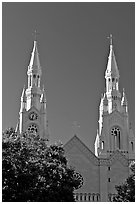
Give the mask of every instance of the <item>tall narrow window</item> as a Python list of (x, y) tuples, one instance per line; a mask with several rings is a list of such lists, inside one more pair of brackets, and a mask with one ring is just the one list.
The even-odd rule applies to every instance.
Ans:
[(118, 141), (118, 147), (120, 150), (120, 132), (118, 132), (118, 139), (117, 137)]
[(39, 74), (37, 77), (37, 86), (39, 87), (40, 86), (39, 81)]
[(132, 152), (134, 150), (133, 143), (134, 142), (131, 142), (131, 146)]
[(102, 151), (104, 148), (104, 141), (102, 141)]
[(31, 86), (31, 76), (29, 76), (29, 86)]
[(121, 148), (120, 135), (120, 129), (118, 127), (114, 127), (113, 129), (112, 127), (111, 134), (114, 138), (114, 149), (118, 148), (119, 150)]

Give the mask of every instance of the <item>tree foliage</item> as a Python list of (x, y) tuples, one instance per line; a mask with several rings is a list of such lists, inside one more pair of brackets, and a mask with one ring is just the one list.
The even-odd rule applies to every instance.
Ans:
[(121, 185), (115, 187), (117, 191), (117, 193), (113, 199), (113, 201), (120, 202), (135, 202), (135, 165), (134, 162), (131, 166), (131, 170), (132, 172), (130, 176), (126, 179), (125, 183), (124, 183)]
[(15, 133), (14, 129), (9, 129), (3, 133), (2, 150), (2, 182), (3, 186), (2, 194), (3, 192), (2, 200), (8, 202), (24, 202), (28, 201), (35, 202), (42, 202), (46, 201), (53, 202), (69, 201), (70, 202), (74, 201), (74, 190), (80, 186), (81, 180), (81, 176), (77, 177), (77, 172), (72, 168), (68, 166), (67, 159), (66, 159), (62, 145), (53, 145), (47, 146), (46, 142), (38, 136), (32, 135), (26, 133), (19, 135)]

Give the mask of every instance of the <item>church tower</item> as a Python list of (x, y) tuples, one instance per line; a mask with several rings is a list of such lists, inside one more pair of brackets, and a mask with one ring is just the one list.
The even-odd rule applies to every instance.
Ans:
[(19, 115), (19, 124), (18, 128), (20, 133), (27, 131), (27, 132), (35, 134), (39, 136), (48, 140), (48, 131), (47, 112), (47, 107), (46, 96), (44, 88), (44, 86), (42, 90), (41, 87), (41, 79), (42, 73), (39, 56), (37, 42), (37, 40), (34, 40), (34, 43), (33, 48), (27, 73), (28, 79), (28, 83), (27, 88), (24, 87), (22, 92), (21, 99), (21, 103)]
[(110, 48), (107, 66), (107, 68), (105, 72), (105, 76), (106, 84), (105, 93), (102, 95), (99, 110), (99, 121), (96, 139), (95, 142), (95, 155), (99, 157), (100, 158), (106, 158), (111, 155), (114, 151), (118, 150), (130, 159), (134, 159), (134, 137), (133, 132), (129, 124), (128, 102), (126, 96), (124, 88), (123, 91), (122, 96), (119, 89), (119, 81), (120, 77), (117, 63), (116, 61), (112, 39), (112, 35), (110, 35)]

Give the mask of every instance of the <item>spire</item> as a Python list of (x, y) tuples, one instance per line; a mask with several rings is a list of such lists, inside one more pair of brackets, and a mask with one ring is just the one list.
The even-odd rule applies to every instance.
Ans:
[(21, 97), (21, 102), (20, 113), (24, 112), (26, 109), (26, 97), (25, 90), (25, 86), (24, 86)]
[(97, 133), (95, 141), (95, 145), (94, 143), (95, 147), (95, 154), (98, 158), (99, 154), (100, 141), (98, 129), (97, 128)]
[(123, 90), (123, 95), (121, 103), (121, 105), (126, 106), (127, 106), (128, 102), (127, 103), (127, 98), (126, 97), (124, 87)]
[(33, 106), (35, 106), (39, 111), (41, 106), (40, 101), (40, 97), (42, 93), (40, 85), (41, 77), (42, 74), (41, 67), (40, 63), (38, 50), (36, 37), (35, 37), (33, 49), (31, 55), (30, 63), (29, 64), (27, 73), (28, 77), (28, 87), (26, 91), (26, 95), (27, 99), (26, 109), (28, 110)]
[(104, 96), (102, 92), (101, 97), (100, 106), (100, 110), (103, 110), (103, 102)]
[(22, 102), (26, 102), (25, 87), (25, 84), (22, 92), (21, 99)]
[(112, 76), (118, 78), (119, 78), (119, 73), (117, 63), (116, 61), (114, 52), (113, 47), (113, 38), (111, 33), (109, 37), (108, 37), (110, 40), (110, 50), (108, 60), (107, 68), (105, 73), (105, 77), (109, 77)]
[(41, 74), (41, 67), (40, 63), (38, 50), (36, 38), (34, 41), (33, 50), (31, 56), (30, 62), (28, 68), (28, 72), (31, 71), (38, 72), (40, 76)]
[(103, 105), (107, 106), (108, 104), (107, 96), (105, 92), (104, 94), (103, 101)]
[(41, 101), (42, 103), (46, 103), (46, 95), (44, 86), (43, 84), (43, 88), (41, 97)]

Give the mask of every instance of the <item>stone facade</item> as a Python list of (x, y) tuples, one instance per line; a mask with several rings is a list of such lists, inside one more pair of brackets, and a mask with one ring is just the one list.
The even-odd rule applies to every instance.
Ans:
[(99, 108), (99, 119), (98, 126), (97, 135), (95, 139), (95, 154), (85, 146), (81, 140), (75, 135), (71, 140), (67, 142), (64, 147), (65, 149), (66, 155), (69, 160), (70, 165), (74, 166), (78, 172), (80, 172), (83, 177), (83, 185), (80, 189), (76, 190), (76, 201), (89, 201), (93, 202), (102, 201), (106, 202), (109, 201), (113, 201), (113, 196), (116, 192), (115, 189), (115, 185), (123, 183), (125, 179), (129, 176), (129, 167), (130, 163), (134, 160), (135, 150), (135, 141), (133, 131), (129, 124), (128, 106), (128, 102), (126, 96), (124, 88), (122, 96), (119, 89), (119, 80), (120, 76), (114, 52), (112, 41), (112, 36), (110, 36), (110, 50), (108, 60), (107, 68), (105, 74), (106, 84), (106, 88), (105, 92), (102, 96)]
[[(107, 68), (105, 74), (106, 84), (106, 88), (105, 92), (102, 96), (99, 108), (99, 118), (97, 134), (95, 141), (95, 154), (75, 135), (63, 146), (70, 165), (74, 167), (83, 177), (83, 183), (82, 187), (75, 191), (75, 197), (77, 201), (88, 201), (95, 202), (102, 201), (106, 202), (112, 200), (115, 193), (115, 186), (123, 182), (129, 175), (129, 164), (134, 160), (135, 150), (135, 141), (133, 131), (129, 124), (128, 103), (124, 89), (122, 96), (119, 89), (119, 80), (120, 76), (116, 60), (112, 43), (112, 37), (111, 35), (110, 46)], [(23, 89), (21, 99), (21, 103), (19, 115), (19, 122), (17, 125), (16, 131), (21, 133), (27, 131), (39, 135), (49, 141), (48, 132), (47, 109), (45, 89), (41, 89), (40, 81), (42, 74), (37, 45), (37, 41), (35, 40), (31, 57), (27, 72), (28, 78), (28, 87)]]
[(40, 82), (42, 73), (39, 56), (37, 44), (37, 43), (36, 39), (34, 42), (33, 49), (30, 60), (27, 73), (28, 77), (28, 85), (27, 90), (24, 86), (21, 98), (21, 103), (19, 115), (19, 124), (18, 122), (16, 131), (18, 131), (21, 133), (27, 131), (30, 133), (35, 133), (33, 134), (39, 135), (47, 140), (49, 139), (48, 136), (48, 130), (47, 111), (46, 96), (44, 88), (44, 86), (42, 90), (41, 87)]
[(83, 179), (83, 183), (82, 187), (75, 191), (75, 194), (77, 201), (86, 201), (97, 202), (101, 201), (106, 202), (111, 200), (113, 196), (116, 192), (115, 189), (115, 185), (121, 184), (129, 175), (129, 166), (131, 162), (133, 160), (126, 157), (123, 153), (118, 150), (111, 152), (107, 158), (102, 158), (96, 157), (94, 153), (86, 147), (84, 143), (75, 135), (73, 138), (64, 145), (65, 152), (68, 159), (70, 165), (75, 168), (77, 172), (78, 172), (82, 175)]

